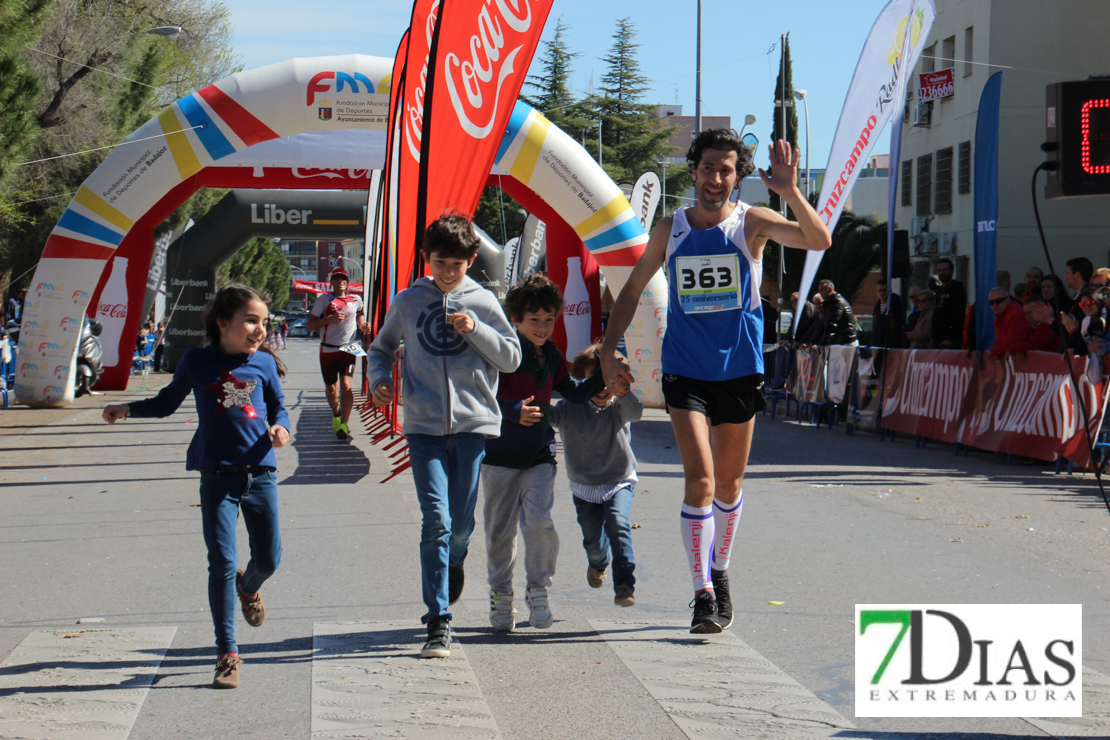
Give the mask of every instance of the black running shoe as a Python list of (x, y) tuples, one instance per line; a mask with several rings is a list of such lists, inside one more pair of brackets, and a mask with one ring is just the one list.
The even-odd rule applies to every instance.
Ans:
[(708, 591), (703, 591), (695, 596), (689, 606), (694, 609), (692, 624), (690, 632), (694, 634), (710, 634), (722, 632), (722, 627), (718, 619), (717, 603), (713, 593)]
[(449, 605), (453, 605), (460, 598), (464, 588), (465, 580), (464, 566), (461, 562), (458, 566), (449, 566)]
[(432, 619), (428, 624), (428, 638), (420, 654), (420, 658), (448, 658), (450, 654), (451, 633), (450, 626), (450, 619), (444, 615)]
[(723, 629), (728, 629), (733, 621), (733, 609), (729, 589), (729, 580), (727, 571), (719, 571), (715, 569), (711, 569), (712, 578), (717, 606), (718, 621)]

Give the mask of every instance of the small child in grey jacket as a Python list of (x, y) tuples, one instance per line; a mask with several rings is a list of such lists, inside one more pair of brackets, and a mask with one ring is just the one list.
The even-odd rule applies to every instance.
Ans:
[[(560, 432), (563, 442), (565, 463), (588, 562), (587, 581), (592, 588), (601, 588), (611, 561), (613, 566), (614, 604), (626, 607), (634, 605), (635, 566), (629, 514), (637, 480), (635, 458), (630, 443), (630, 423), (641, 419), (643, 407), (633, 392), (617, 398), (606, 388), (585, 404), (558, 403), (548, 410), (549, 423)], [(599, 357), (600, 343), (580, 352), (571, 365), (571, 375), (580, 381), (592, 376), (600, 364)]]

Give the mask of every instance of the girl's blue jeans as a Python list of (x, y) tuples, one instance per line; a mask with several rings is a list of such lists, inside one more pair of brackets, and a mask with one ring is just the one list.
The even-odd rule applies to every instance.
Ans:
[(583, 543), (590, 566), (599, 572), (610, 565), (610, 547), (612, 551), (613, 584), (633, 586), (635, 582), (635, 566), (629, 515), (634, 493), (630, 486), (621, 489), (610, 499), (602, 503), (594, 503), (572, 496), (577, 513), (577, 518), (583, 533)]
[(278, 519), (276, 471), (262, 467), (221, 466), (202, 470), (200, 491), (203, 533), (208, 552), (209, 576), (209, 599), (214, 625), (218, 653), (238, 652), (235, 636), (236, 613), (238, 606), (236, 579), (238, 566), (237, 521), (241, 509), (249, 540), (250, 559), (246, 566), (241, 585), (243, 593), (254, 594), (277, 569), (282, 552)]
[(422, 516), (420, 552), (423, 599), (428, 611), (422, 617), (423, 624), (440, 615), (450, 618), (448, 586), (448, 566), (463, 564), (475, 525), (474, 515), (482, 460), (485, 453), (485, 436), (473, 432), (441, 436), (418, 434), (407, 434), (412, 472)]

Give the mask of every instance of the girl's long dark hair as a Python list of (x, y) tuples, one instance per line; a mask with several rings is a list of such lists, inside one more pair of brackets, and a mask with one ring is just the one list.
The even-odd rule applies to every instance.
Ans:
[[(213, 299), (207, 304), (203, 316), (208, 344), (218, 347), (222, 338), (217, 319), (231, 321), (239, 310), (251, 300), (257, 300), (269, 306), (270, 296), (253, 288), (239, 283), (228, 283), (220, 288)], [(284, 378), (286, 373), (285, 365), (264, 341), (258, 349), (272, 355), (276, 364), (279, 377)]]

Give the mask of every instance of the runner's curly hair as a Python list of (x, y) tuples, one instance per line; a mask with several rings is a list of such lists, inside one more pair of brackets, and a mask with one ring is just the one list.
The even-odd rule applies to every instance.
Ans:
[(550, 311), (557, 314), (563, 307), (564, 302), (558, 286), (545, 276), (537, 274), (531, 274), (510, 288), (504, 302), (505, 309), (511, 320), (518, 322), (523, 321), (525, 313), (531, 312)]
[(739, 180), (747, 177), (756, 169), (752, 159), (752, 152), (741, 140), (738, 133), (734, 129), (728, 128), (715, 128), (701, 131), (694, 139), (687, 153), (686, 158), (691, 170), (696, 170), (706, 149), (712, 149), (724, 151), (735, 151), (737, 155), (737, 162), (736, 167)]

